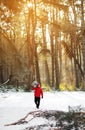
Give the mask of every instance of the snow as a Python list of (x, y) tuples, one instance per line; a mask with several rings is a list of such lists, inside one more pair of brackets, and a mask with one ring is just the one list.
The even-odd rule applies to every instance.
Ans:
[[(0, 130), (24, 130), (29, 126), (33, 126), (41, 124), (47, 124), (49, 123), (48, 120), (41, 117), (37, 117), (32, 120), (29, 119), (32, 119), (32, 115), (30, 115), (25, 119), (30, 122), (28, 123), (17, 125), (6, 126), (4, 125), (9, 124), (17, 121), (22, 118), (26, 116), (26, 114), (32, 111), (36, 111), (37, 109), (35, 108), (34, 99), (34, 93), (32, 92), (14, 92), (2, 93), (1, 91), (0, 96)], [(68, 111), (68, 106), (82, 106), (80, 107), (85, 108), (85, 92), (81, 91), (69, 92), (59, 92), (55, 91), (57, 92), (44, 92), (44, 98), (40, 100), (42, 101), (41, 102), (39, 110), (55, 110), (64, 111)]]

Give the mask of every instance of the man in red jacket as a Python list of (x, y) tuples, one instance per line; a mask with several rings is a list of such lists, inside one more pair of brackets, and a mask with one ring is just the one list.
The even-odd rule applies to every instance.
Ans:
[(43, 99), (43, 91), (39, 83), (35, 86), (37, 87), (32, 86), (32, 90), (34, 90), (34, 98), (35, 96), (34, 100), (36, 105), (36, 108), (39, 108), (40, 102), (40, 98), (42, 97)]

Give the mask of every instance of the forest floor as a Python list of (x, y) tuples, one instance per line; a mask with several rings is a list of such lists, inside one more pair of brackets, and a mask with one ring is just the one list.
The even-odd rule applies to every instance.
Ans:
[(85, 92), (77, 91), (79, 92), (59, 92), (55, 91), (57, 92), (44, 92), (44, 98), (42, 99), (41, 100), (40, 108), (38, 109), (37, 110), (34, 101), (34, 93), (32, 92), (16, 92), (0, 93), (0, 130), (85, 130)]

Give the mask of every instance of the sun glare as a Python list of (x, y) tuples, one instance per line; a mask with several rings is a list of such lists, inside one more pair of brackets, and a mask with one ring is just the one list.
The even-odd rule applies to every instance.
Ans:
[(59, 17), (62, 19), (64, 15), (63, 13), (65, 13), (61, 10), (59, 13)]
[(28, 2), (27, 5), (28, 8), (32, 8), (33, 6), (32, 2)]
[(26, 13), (30, 12), (28, 11), (33, 8), (33, 3), (31, 2), (27, 2), (24, 6), (24, 12)]

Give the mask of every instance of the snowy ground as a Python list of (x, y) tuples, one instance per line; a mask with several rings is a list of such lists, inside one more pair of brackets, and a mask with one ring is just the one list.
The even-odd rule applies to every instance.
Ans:
[[(23, 117), (29, 112), (33, 111), (37, 111), (36, 107), (35, 109), (34, 98), (34, 93), (32, 92), (9, 92), (7, 93), (0, 93), (0, 130), (23, 130), (25, 129), (29, 126), (37, 125), (42, 124), (47, 124), (49, 123), (48, 120), (47, 120), (43, 118), (35, 118), (28, 123), (27, 124), (13, 125), (9, 126), (5, 126), (5, 124), (9, 124), (17, 121)], [(55, 110), (64, 111), (68, 111), (68, 106), (74, 107), (72, 106), (77, 106), (81, 105), (82, 108), (85, 108), (85, 92), (81, 92), (77, 91), (79, 92), (44, 92), (44, 97), (41, 101), (40, 109), (38, 110)], [(28, 120), (32, 119), (32, 115), (29, 115), (27, 119), (25, 120), (30, 121)]]

